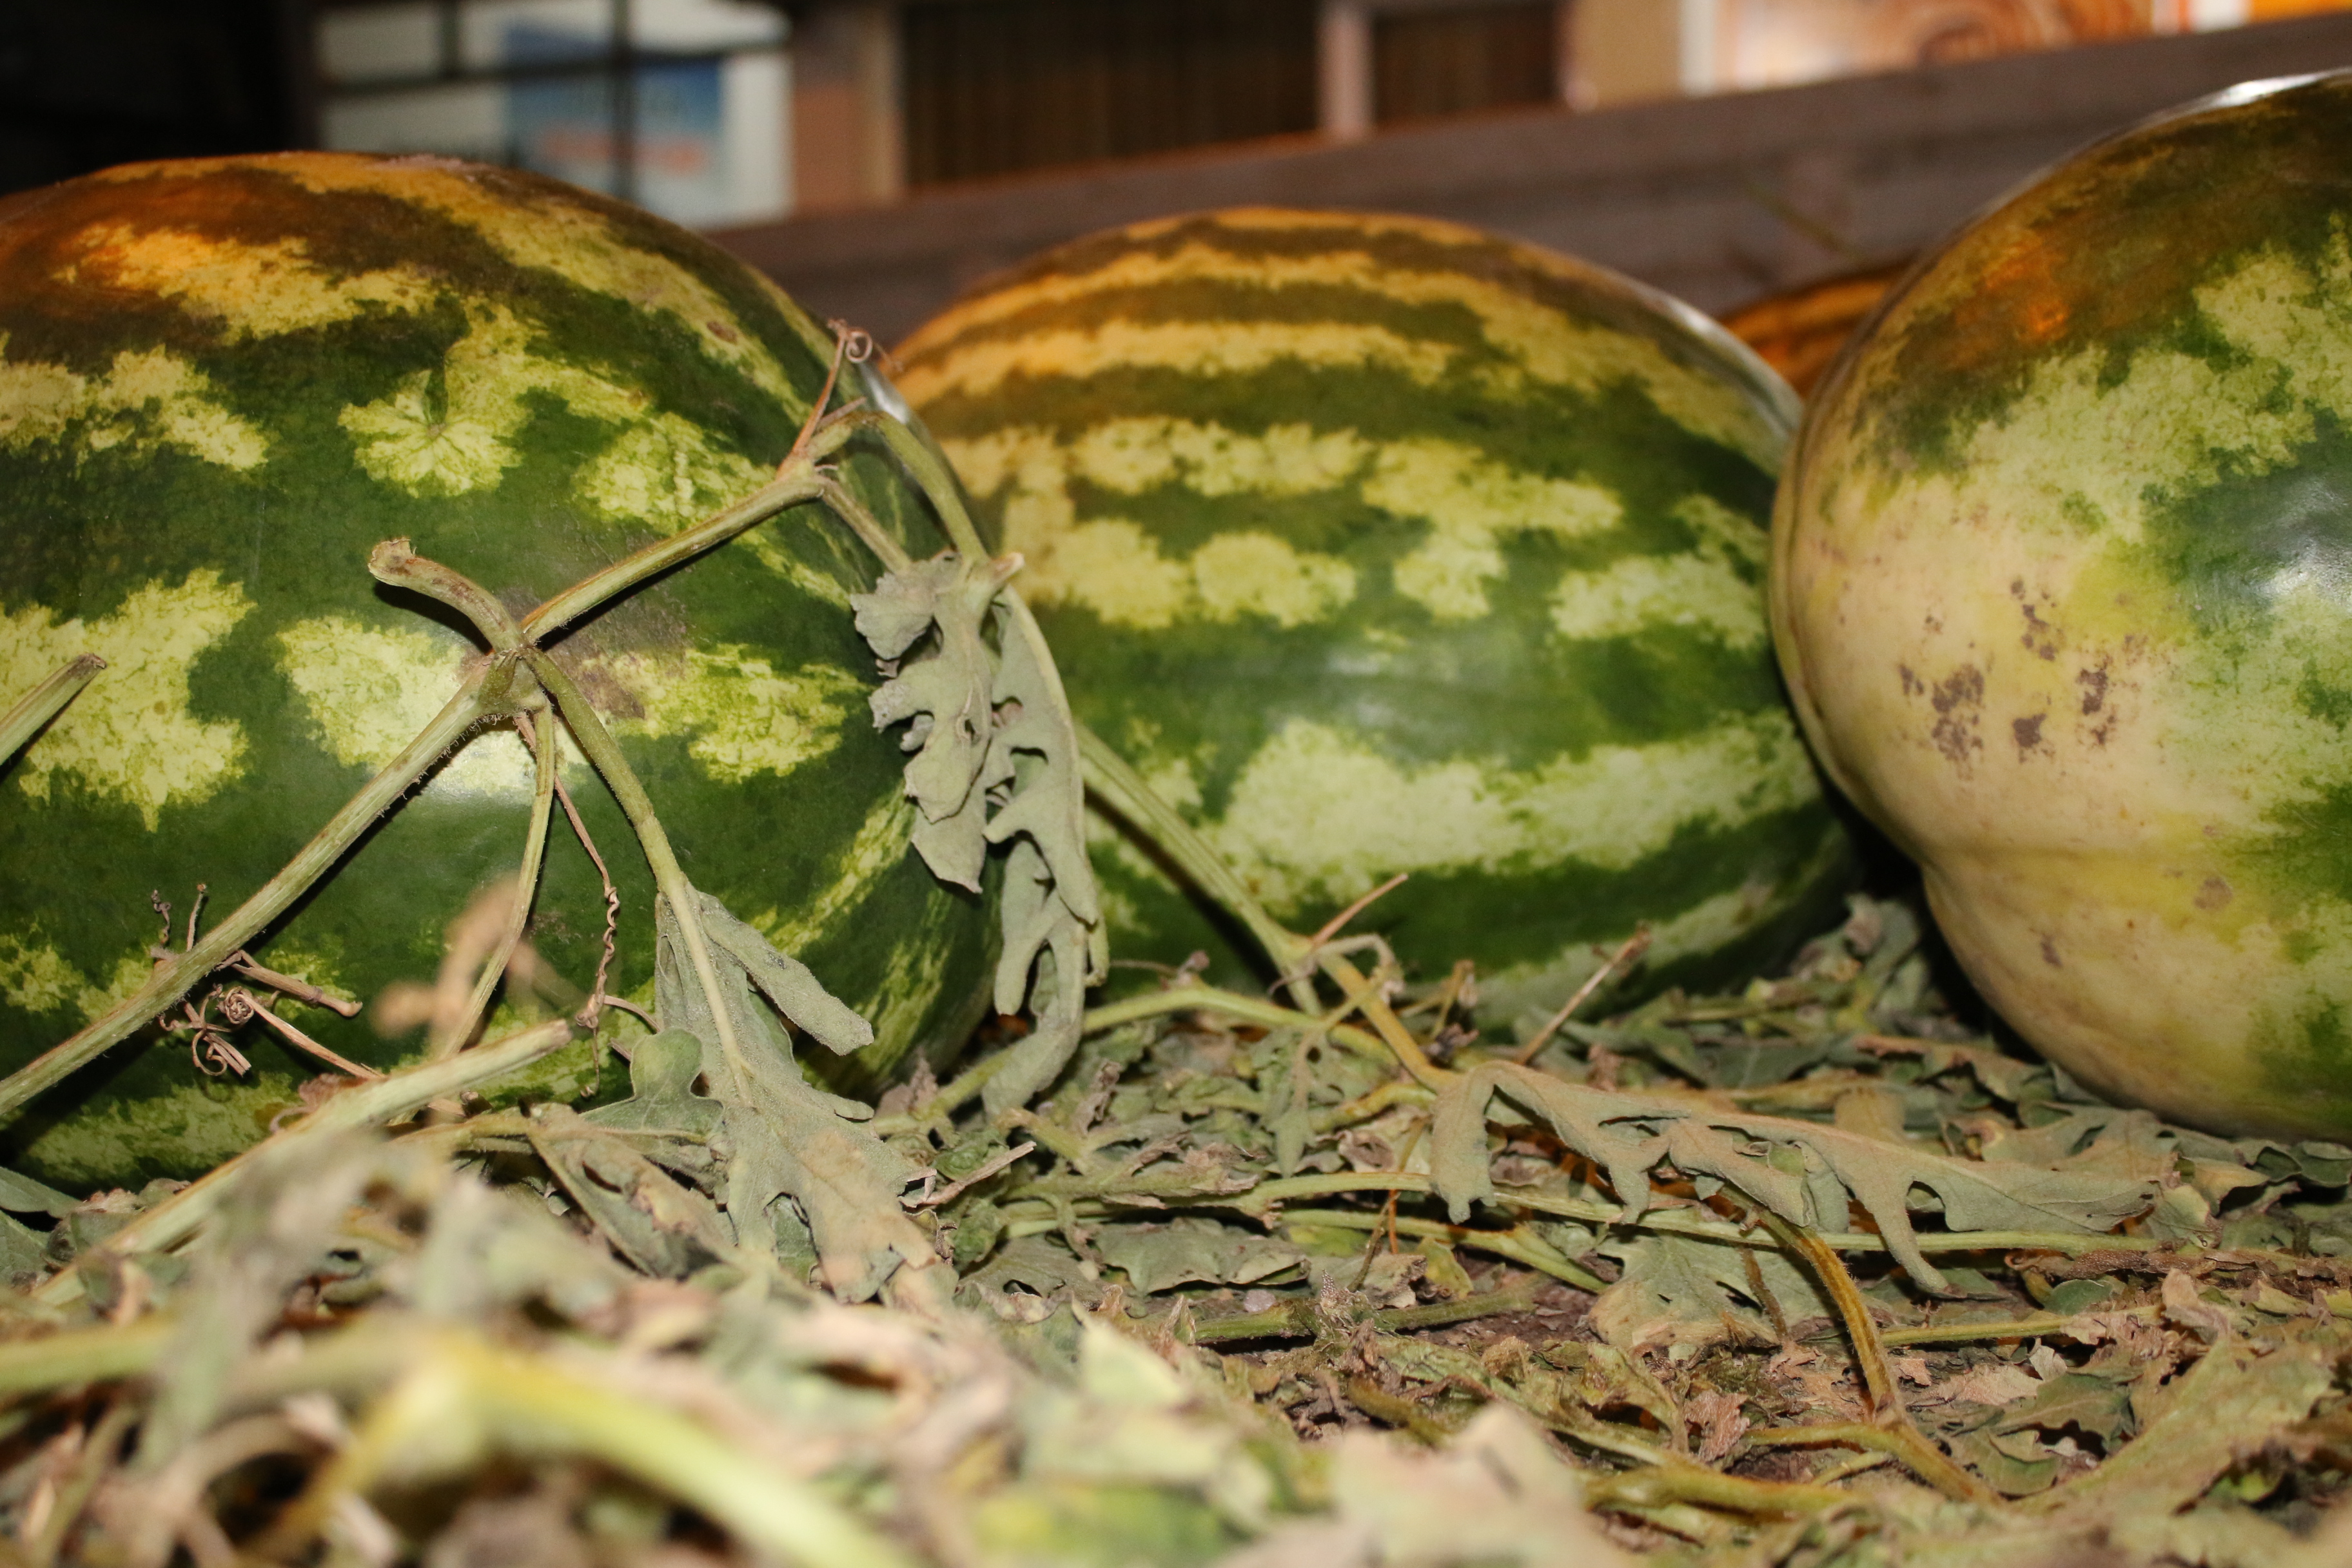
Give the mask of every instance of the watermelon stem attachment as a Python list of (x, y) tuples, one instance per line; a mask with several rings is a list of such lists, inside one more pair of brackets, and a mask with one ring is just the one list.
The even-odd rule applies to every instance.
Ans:
[(12, 756), (107, 667), (104, 658), (87, 653), (73, 658), (25, 693), (0, 718), (0, 762)]

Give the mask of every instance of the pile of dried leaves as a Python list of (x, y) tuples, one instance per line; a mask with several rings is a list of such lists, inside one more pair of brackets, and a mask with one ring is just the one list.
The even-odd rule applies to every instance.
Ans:
[[(698, 996), (665, 966), (656, 1034), (615, 1019), (635, 1093), (601, 1110), (486, 1110), (464, 1094), (562, 1035), (547, 1028), (351, 1089), (203, 1183), (77, 1201), (9, 1177), (0, 1352), (0, 1554), (20, 1563), (478, 1564), (1223, 1564), (1234, 1568), (1507, 1564), (2336, 1564), (2352, 1561), (2352, 1511), (2329, 1513), (2352, 1457), (2352, 1148), (2213, 1139), (2105, 1106), (1954, 1020), (1906, 905), (1863, 900), (1783, 978), (1485, 1047), (1469, 971), (1416, 988), (1318, 948), (1284, 1002), (1210, 991), (1180, 969), (1158, 991), (1097, 1008), (1045, 1100), (987, 1109), (991, 1076), (1036, 1060), (1012, 1043), (942, 1086), (925, 1070), (869, 1112), (801, 1085), (721, 1084), (689, 1030)], [(745, 1022), (791, 987), (706, 910)], [(854, 1123), (863, 1151), (840, 1163), (814, 1143)], [(812, 1213), (810, 1176), (855, 1175)]]

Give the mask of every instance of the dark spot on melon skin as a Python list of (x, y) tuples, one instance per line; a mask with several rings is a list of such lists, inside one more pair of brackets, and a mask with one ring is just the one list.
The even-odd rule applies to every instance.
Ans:
[(2193, 899), (2194, 903), (2200, 910), (2213, 910), (2226, 906), (2233, 897), (2233, 889), (2224, 879), (2215, 876), (2205, 879)]
[(1923, 692), (1925, 688), (1913, 670), (1906, 665), (1898, 664), (1896, 668), (1902, 690), (1906, 697), (1916, 696)]
[(1984, 687), (1983, 674), (1974, 665), (1965, 665), (1934, 687), (1930, 700), (1937, 717), (1930, 734), (1938, 750), (1953, 763), (1965, 765), (1970, 752), (1982, 750), (1977, 730)]
[(2101, 710), (2110, 681), (2105, 661), (2104, 659), (2099, 668), (2080, 670), (2075, 679), (2077, 684), (2084, 689), (2080, 710), (2085, 716), (2095, 715)]
[(2040, 939), (2040, 947), (2041, 954), (2045, 963), (2054, 968), (2063, 968), (2063, 964), (2052, 938), (2044, 936)]
[(2024, 581), (2018, 577), (2009, 585), (2011, 595), (2018, 600), (2026, 624), (2026, 631), (2021, 638), (2021, 645), (2045, 661), (2054, 660), (2059, 650), (2060, 639), (2058, 630), (2042, 619), (2034, 605), (2028, 598)]
[(2042, 746), (2042, 728), (2047, 714), (2038, 714), (2012, 721), (2012, 734), (2018, 748), (2020, 760), (2023, 761), (2031, 752)]

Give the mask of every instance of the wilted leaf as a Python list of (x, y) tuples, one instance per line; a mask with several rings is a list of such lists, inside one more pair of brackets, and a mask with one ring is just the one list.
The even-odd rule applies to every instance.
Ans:
[[(927, 1235), (907, 1217), (898, 1200), (899, 1193), (921, 1173), (910, 1161), (856, 1124), (872, 1114), (866, 1106), (819, 1091), (803, 1079), (793, 1061), (789, 1040), (770, 1006), (752, 991), (752, 973), (730, 952), (712, 954), (719, 971), (719, 995), (739, 1047), (732, 1055), (722, 1047), (710, 999), (692, 972), (675, 912), (664, 905), (657, 917), (656, 1002), (665, 1023), (702, 1041), (701, 1077), (723, 1107), (724, 1171), (723, 1199), (739, 1239), (753, 1244), (773, 1235), (772, 1205), (788, 1198), (797, 1203), (812, 1235), (828, 1287), (847, 1301), (868, 1300), (903, 1265), (919, 1270), (939, 1262)], [(716, 900), (697, 894), (706, 912)]]
[(1635, 1355), (1677, 1344), (1699, 1346), (1720, 1342), (1777, 1343), (1780, 1337), (1747, 1270), (1751, 1260), (1787, 1322), (1832, 1314), (1811, 1277), (1777, 1252), (1746, 1248), (1667, 1233), (1629, 1232), (1602, 1242), (1598, 1250), (1622, 1262), (1622, 1274), (1595, 1303), (1591, 1321), (1610, 1344)]
[(1604, 1167), (1629, 1218), (1643, 1214), (1650, 1203), (1649, 1172), (1664, 1159), (1686, 1176), (1717, 1178), (1795, 1223), (1823, 1230), (1843, 1230), (1848, 1194), (1877, 1221), (1889, 1250), (1916, 1281), (1935, 1290), (1944, 1287), (1941, 1277), (1918, 1251), (1907, 1213), (1914, 1187), (1939, 1198), (1948, 1228), (2096, 1232), (2144, 1211), (2156, 1195), (2149, 1184), (2117, 1177), (1970, 1162), (1887, 1143), (1811, 1123), (1717, 1110), (1681, 1101), (1600, 1089), (1506, 1062), (1489, 1061), (1449, 1085), (1434, 1107), (1432, 1173), (1456, 1221), (1467, 1218), (1470, 1204), (1495, 1195), (1485, 1144), (1487, 1105), (1497, 1091), (1543, 1118), (1564, 1142)]
[(986, 850), (984, 791), (978, 786), (993, 742), (995, 717), (991, 700), (996, 664), (982, 637), (982, 625), (998, 583), (984, 563), (967, 563), (951, 552), (886, 576), (872, 595), (853, 595), (858, 628), (881, 658), (897, 660), (935, 626), (938, 640), (906, 660), (869, 700), (877, 729), (908, 722), (904, 747), (917, 753), (905, 769), (906, 789), (924, 818), (913, 834), (914, 845), (936, 876), (977, 892)]
[(1306, 1254), (1287, 1241), (1201, 1218), (1185, 1217), (1161, 1225), (1108, 1225), (1097, 1229), (1093, 1243), (1107, 1262), (1125, 1271), (1135, 1289), (1155, 1293), (1189, 1282), (1247, 1285), (1300, 1264)]
[(1007, 590), (998, 604), (1003, 652), (993, 694), (1003, 718), (989, 763), (985, 787), (1006, 797), (987, 826), (989, 842), (1011, 845), (1002, 905), (1004, 944), (994, 981), (999, 1012), (1014, 1012), (1047, 977), (1053, 987), (1033, 1034), (1009, 1049), (1011, 1057), (984, 1087), (984, 1101), (992, 1114), (1024, 1103), (1057, 1078), (1079, 1042), (1086, 987), (1102, 980), (1108, 961), (1098, 897), (1084, 844), (1084, 796), (1076, 732), (1061, 682), (1034, 619), (1017, 595)]
[(530, 1143), (567, 1194), (622, 1255), (646, 1274), (679, 1279), (704, 1263), (725, 1258), (734, 1243), (720, 1216), (703, 1195), (681, 1185), (619, 1135), (557, 1104), (534, 1107), (529, 1121)]

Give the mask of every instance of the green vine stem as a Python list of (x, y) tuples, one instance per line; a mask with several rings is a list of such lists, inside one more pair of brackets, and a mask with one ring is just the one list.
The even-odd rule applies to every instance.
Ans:
[(846, 410), (828, 424), (847, 433), (863, 430), (878, 434), (894, 457), (904, 466), (933, 506), (955, 550), (969, 563), (985, 563), (991, 557), (964, 503), (961, 488), (942, 454), (918, 430), (886, 413), (869, 408)]
[(851, 433), (836, 420), (821, 426), (805, 452), (788, 462), (775, 479), (700, 523), (652, 544), (596, 573), (540, 605), (520, 623), (522, 640), (536, 643), (636, 584), (711, 549), (792, 505), (820, 497), (824, 482), (816, 470), (818, 462), (839, 449)]
[(102, 658), (86, 653), (74, 658), (35, 686), (0, 716), (0, 762), (13, 756), (44, 725), (58, 712), (107, 666)]
[[(441, 1060), (458, 1053), (475, 1035), (526, 931), (539, 883), (551, 827), (557, 778), (559, 730), (556, 722), (534, 723), (529, 715), (519, 710), (514, 717), (519, 730), (531, 746), (534, 763), (534, 797), (512, 904), (498, 942), (487, 957), (459, 1016), (429, 1043), (427, 1059)], [(542, 707), (541, 718), (551, 718)]]
[(142, 987), (81, 1030), (0, 1082), (0, 1120), (4, 1120), (152, 1019), (241, 950), (306, 892), (423, 775), (483, 718), (507, 710), (511, 667), (492, 662), (471, 672), (440, 713), (338, 812), (287, 866), (203, 938), (172, 962), (160, 966)]
[(887, 574), (907, 573), (915, 563), (912, 556), (880, 523), (862, 500), (833, 477), (822, 476), (820, 499), (837, 514), (883, 563)]
[(680, 865), (649, 797), (610, 732), (585, 697), (551, 657), (541, 648), (526, 646), (522, 655), (592, 764), (595, 767), (635, 833), (655, 878), (657, 889), (676, 917), (692, 964), (710, 1008), (718, 1044), (730, 1065), (749, 1082), (749, 1068), (743, 1059), (701, 919), (697, 895)]
[[(516, 1071), (569, 1043), (576, 1033), (570, 1020), (558, 1017), (445, 1060), (432, 1061), (342, 1089), (299, 1121), (217, 1166), (202, 1178), (131, 1220), (86, 1253), (123, 1257), (173, 1248), (194, 1235), (220, 1207), (240, 1173), (263, 1153), (296, 1138), (325, 1138), (395, 1121), (433, 1102)], [(34, 1293), (36, 1300), (51, 1306), (66, 1306), (85, 1293), (80, 1272), (68, 1269), (54, 1276)]]

